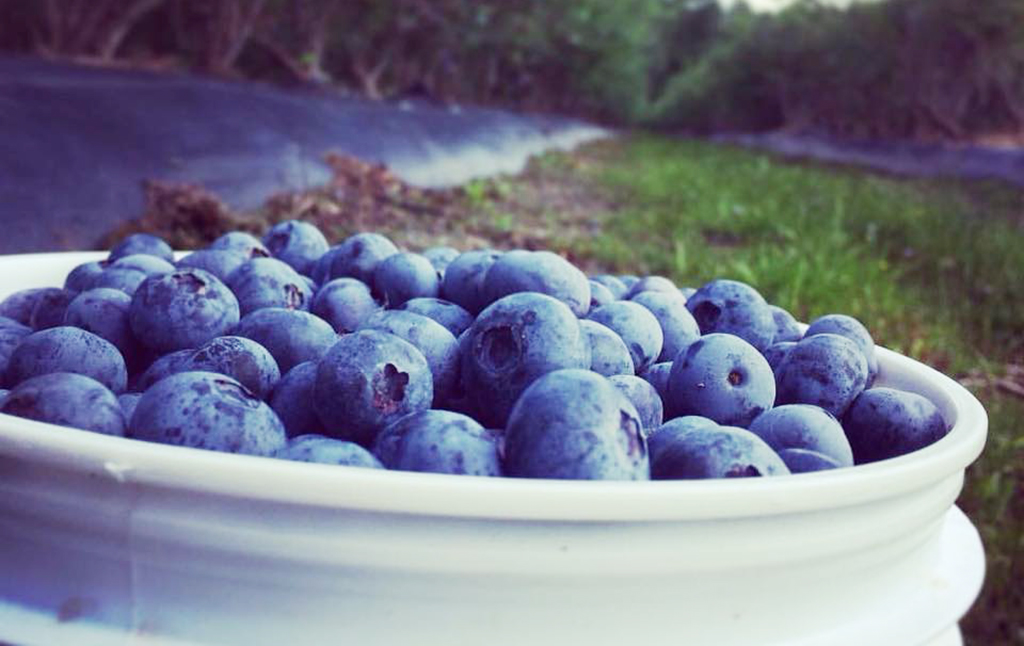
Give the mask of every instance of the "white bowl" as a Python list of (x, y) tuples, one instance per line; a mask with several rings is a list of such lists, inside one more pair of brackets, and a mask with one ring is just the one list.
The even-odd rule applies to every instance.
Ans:
[[(381, 471), (224, 454), (111, 437), (0, 415), (0, 639), (22, 644), (87, 643), (384, 644), (743, 644), (892, 644), (959, 643), (956, 623), (978, 595), (985, 566), (976, 530), (954, 506), (966, 467), (981, 453), (988, 422), (981, 404), (955, 381), (907, 357), (879, 348), (880, 383), (912, 390), (933, 400), (954, 428), (944, 439), (911, 455), (855, 468), (782, 477), (701, 481), (591, 482), (487, 478)], [(0, 296), (28, 286), (59, 285), (72, 266), (103, 254), (71, 253), (0, 257)]]

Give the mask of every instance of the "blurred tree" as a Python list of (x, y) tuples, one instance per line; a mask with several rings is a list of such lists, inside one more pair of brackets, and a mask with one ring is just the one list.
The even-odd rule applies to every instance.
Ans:
[(687, 0), (658, 29), (657, 39), (663, 45), (657, 48), (657, 56), (652, 62), (650, 73), (650, 91), (652, 99), (663, 91), (668, 80), (684, 68), (696, 62), (714, 46), (722, 28), (723, 12), (721, 5), (715, 0)]
[(1024, 2), (1017, 0), (901, 0), (853, 5), (845, 9), (815, 0), (800, 0), (778, 14), (753, 15), (737, 7), (717, 21), (717, 34), (697, 57), (686, 57), (653, 98), (648, 122), (656, 125), (691, 128), (696, 130), (788, 128), (817, 130), (850, 137), (908, 137), (961, 139), (990, 131), (1024, 131)]
[(192, 2), (193, 9), (197, 14), (204, 16), (200, 20), (206, 31), (203, 50), (203, 67), (208, 71), (220, 74), (230, 74), (260, 19), (267, 0), (218, 0), (214, 2)]
[(264, 12), (260, 23), (252, 36), (253, 42), (266, 49), (288, 72), (301, 81), (319, 84), (331, 82), (332, 78), (324, 64), (330, 33), (339, 27), (338, 16), (346, 0), (278, 0)]
[(390, 0), (385, 2), (370, 0), (346, 0), (336, 13), (333, 33), (326, 34), (325, 46), (331, 51), (324, 59), (324, 65), (335, 73), (338, 78), (349, 80), (366, 95), (372, 98), (382, 98), (417, 82), (428, 84), (437, 67), (457, 40), (457, 31), (468, 3), (458, 0)]
[(740, 1), (727, 10), (714, 0), (219, 0), (0, 0), (0, 48), (108, 60), (119, 57), (170, 57), (181, 65), (214, 73), (346, 85), (374, 99), (402, 96), (567, 112), (617, 122), (706, 131), (729, 129), (758, 130), (775, 128), (814, 129), (854, 137), (938, 137), (959, 139), (994, 130), (1024, 131), (1024, 0), (891, 0), (840, 7), (822, 0), (799, 0), (776, 14), (756, 13)]
[(992, 0), (983, 4), (966, 0), (934, 0), (929, 3), (901, 1), (903, 12), (905, 39), (901, 58), (908, 94), (914, 97), (913, 108), (918, 129), (936, 129), (941, 134), (957, 137), (982, 122), (991, 122), (983, 125), (1024, 128), (1024, 4), (1016, 0)]
[(144, 16), (162, 4), (164, 0), (44, 0), (27, 11), (23, 7), (21, 11), (3, 12), (16, 20), (25, 20), (32, 30), (35, 51), (49, 55), (96, 57), (107, 62), (114, 58), (128, 33)]

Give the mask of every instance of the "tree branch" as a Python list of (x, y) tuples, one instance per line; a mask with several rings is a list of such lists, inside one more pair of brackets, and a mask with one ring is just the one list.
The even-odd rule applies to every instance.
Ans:
[(85, 4), (80, 16), (69, 13), (69, 27), (73, 34), (72, 38), (68, 44), (66, 53), (75, 55), (89, 52), (96, 39), (96, 34), (105, 19), (109, 14), (115, 0), (100, 0)]
[(126, 36), (142, 17), (162, 4), (165, 0), (136, 0), (130, 6), (113, 21), (102, 39), (97, 52), (101, 60), (109, 60), (113, 59)]

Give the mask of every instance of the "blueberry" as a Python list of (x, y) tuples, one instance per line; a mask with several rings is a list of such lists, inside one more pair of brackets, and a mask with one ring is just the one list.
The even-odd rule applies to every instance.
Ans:
[(779, 381), (781, 374), (780, 368), (789, 352), (796, 346), (796, 342), (788, 341), (780, 341), (771, 345), (762, 352), (772, 370), (775, 377), (776, 385), (776, 393), (777, 399), (779, 394)]
[(651, 460), (651, 479), (690, 479), (752, 477), (790, 474), (789, 470), (779, 456), (758, 436), (745, 429), (728, 426), (709, 426), (701, 425), (686, 432), (672, 435), (660, 446), (656, 460)]
[(16, 321), (5, 317), (0, 317), (0, 386), (6, 385), (6, 372), (10, 357), (14, 350), (21, 342), (24, 338), (33, 332), (31, 328)]
[(145, 254), (154, 256), (173, 263), (173, 250), (167, 242), (155, 235), (144, 233), (137, 233), (129, 235), (112, 248), (107, 259), (113, 261), (125, 256), (136, 254)]
[(47, 290), (40, 299), (33, 310), (30, 325), (36, 330), (42, 330), (62, 325), (69, 305), (78, 293), (64, 288), (56, 291)]
[(916, 393), (884, 387), (875, 387), (863, 391), (853, 402), (843, 419), (843, 425), (852, 447), (855, 464), (862, 464), (899, 456), (925, 447), (943, 438), (949, 429), (938, 408), (928, 399)]
[(108, 269), (112, 268), (123, 269), (130, 269), (143, 272), (147, 277), (150, 276), (164, 274), (174, 271), (175, 266), (172, 262), (157, 256), (146, 254), (137, 253), (120, 257), (116, 260), (110, 262)]
[(34, 330), (42, 330), (62, 325), (67, 308), (70, 303), (78, 293), (70, 290), (59, 288), (44, 288), (37, 291), (33, 300), (26, 324)]
[(803, 336), (803, 332), (794, 316), (786, 310), (776, 305), (769, 304), (775, 326), (775, 330), (772, 341), (772, 344), (783, 342), (794, 342), (799, 340)]
[(181, 367), (183, 371), (200, 371), (213, 372), (226, 375), (235, 379), (259, 398), (267, 399), (281, 376), (277, 363), (269, 351), (257, 342), (247, 338), (238, 336), (223, 336), (212, 339), (195, 350)]
[(437, 298), (414, 298), (404, 303), (400, 309), (429, 317), (442, 325), (457, 337), (470, 327), (474, 318), (467, 310), (452, 302)]
[(517, 399), (532, 382), (546, 373), (562, 368), (587, 368), (590, 364), (589, 345), (576, 317), (565, 304), (547, 295), (531, 292), (520, 292), (500, 299), (481, 312), (469, 330), (460, 354), (464, 383), (480, 421), (488, 427), (503, 427)]
[(590, 304), (588, 313), (602, 306), (617, 300), (613, 294), (606, 286), (591, 279), (589, 280), (590, 288)]
[(864, 390), (868, 375), (868, 367), (862, 351), (854, 342), (845, 337), (833, 334), (818, 334), (801, 339), (787, 354), (777, 370), (777, 400), (778, 404), (805, 403), (820, 406), (840, 420), (852, 401)]
[(773, 406), (776, 394), (774, 375), (766, 360), (754, 347), (739, 337), (729, 334), (712, 333), (705, 335), (691, 345), (674, 360), (669, 379), (670, 410), (679, 415), (700, 415), (710, 418), (723, 425), (746, 427), (759, 415)]
[(157, 382), (170, 375), (179, 373), (184, 371), (184, 367), (191, 359), (194, 349), (188, 348), (161, 355), (157, 358), (139, 375), (134, 379), (131, 385), (131, 390), (140, 392), (144, 391)]
[(57, 372), (67, 372), (80, 374), (93, 378), (115, 393), (124, 391), (127, 379), (127, 371), (123, 357), (115, 346), (99, 336), (76, 327), (60, 326), (28, 334), (13, 351), (9, 359), (7, 374), (8, 384), (13, 385), (39, 375)]
[(633, 360), (625, 344), (619, 335), (609, 328), (599, 323), (589, 320), (580, 320), (579, 324), (586, 337), (590, 350), (590, 370), (607, 377), (614, 375), (634, 375), (634, 370)]
[(183, 372), (166, 377), (144, 392), (129, 423), (129, 435), (138, 439), (161, 443), (233, 453), (270, 456), (283, 447), (286, 441), (284, 426), (270, 407), (237, 381), (225, 375), (208, 372)]
[(277, 382), (269, 401), (272, 408), (278, 415), (285, 427), (289, 437), (296, 437), (305, 434), (324, 434), (324, 428), (313, 407), (313, 393), (317, 372), (317, 361), (306, 361), (293, 367)]
[(439, 276), (430, 261), (420, 254), (408, 252), (402, 252), (391, 255), (378, 264), (373, 275), (373, 291), (386, 307), (397, 308), (412, 298), (425, 297), (436, 297), (439, 292)]
[(444, 275), (448, 266), (461, 252), (453, 247), (443, 246), (437, 246), (423, 250), (422, 255), (427, 258), (438, 274), (440, 280), (443, 280)]
[(460, 366), (451, 392), (437, 408), (461, 413), (473, 417), (477, 415), (473, 401), (469, 394), (461, 364), (462, 358), (467, 352), (469, 334), (467, 329), (457, 339)]
[(75, 266), (66, 276), (63, 287), (67, 290), (80, 292), (92, 288), (93, 283), (109, 263), (105, 260), (100, 261), (88, 261)]
[(655, 362), (661, 353), (664, 342), (664, 335), (657, 319), (645, 306), (628, 301), (616, 301), (590, 312), (589, 318), (610, 328), (622, 338), (629, 350), (634, 363), (634, 372), (639, 373)]
[(141, 398), (142, 394), (141, 392), (128, 392), (117, 396), (117, 401), (122, 411), (126, 427), (131, 418), (138, 403)]
[(129, 295), (134, 295), (135, 293), (148, 276), (144, 271), (130, 267), (118, 267), (108, 266), (92, 281), (91, 288), (106, 288), (117, 289), (122, 291)]
[(609, 381), (634, 405), (640, 418), (642, 430), (646, 436), (654, 432), (662, 426), (663, 420), (663, 402), (656, 389), (648, 382), (639, 377), (631, 375), (617, 375), (609, 377)]
[(241, 316), (266, 307), (274, 307), (297, 310), (308, 310), (312, 299), (312, 291), (301, 275), (284, 262), (273, 258), (253, 258), (242, 265), (229, 276), (226, 283), (238, 300)]
[(10, 319), (27, 326), (31, 327), (31, 318), (32, 312), (38, 300), (46, 291), (54, 288), (30, 288), (13, 292), (0, 301), (0, 317)]
[(805, 449), (826, 455), (841, 466), (853, 466), (853, 456), (849, 442), (839, 421), (828, 412), (816, 406), (805, 404), (788, 404), (771, 409), (756, 418), (749, 426), (749, 430), (759, 436), (775, 450), (780, 451), (784, 449)]
[(610, 291), (615, 300), (622, 299), (629, 289), (620, 279), (614, 276), (606, 274), (596, 275), (591, 277), (591, 281), (595, 282), (602, 285)]
[[(626, 288), (626, 292), (635, 284), (641, 279), (638, 276), (629, 274), (623, 274), (616, 277)], [(625, 293), (622, 295), (625, 296)]]
[(677, 287), (671, 280), (662, 276), (652, 275), (641, 278), (631, 285), (622, 297), (623, 300), (633, 300), (639, 293), (650, 291), (667, 293), (674, 297), (681, 297)]
[(199, 269), (179, 269), (169, 274), (147, 278), (133, 296), (129, 316), (132, 330), (141, 343), (160, 354), (184, 348), (193, 348), (213, 338), (226, 334), (239, 321), (239, 307), (237, 299), (228, 287), (213, 275)]
[(319, 360), (337, 340), (338, 336), (326, 321), (308, 312), (278, 308), (262, 308), (251, 313), (242, 318), (230, 334), (252, 339), (267, 349), (275, 359), (282, 373), (286, 372), (296, 365), (306, 361)]
[(770, 345), (775, 335), (775, 322), (769, 305), (753, 287), (737, 281), (718, 279), (705, 284), (687, 299), (686, 305), (698, 324), (702, 334), (716, 333), (730, 333), (741, 337), (760, 351)]
[(271, 255), (269, 251), (260, 239), (249, 233), (238, 231), (231, 231), (220, 236), (208, 245), (207, 249), (220, 250), (227, 250), (235, 252), (242, 255), (247, 259), (271, 257)]
[(695, 429), (704, 427), (715, 428), (719, 426), (714, 420), (701, 416), (690, 415), (673, 418), (649, 432), (647, 438), (649, 454), (651, 465), (658, 460), (663, 448), (672, 444), (677, 436)]
[(288, 220), (275, 225), (262, 237), (262, 242), (272, 256), (284, 262), (301, 274), (309, 275), (312, 271), (314, 264), (318, 258), (328, 251), (329, 245), (322, 232), (315, 226), (307, 222), (296, 220)]
[(673, 411), (669, 408), (669, 379), (672, 367), (672, 362), (660, 362), (651, 365), (648, 369), (638, 375), (653, 386), (661, 397), (664, 405), (664, 418), (669, 419), (676, 416)]
[(341, 334), (355, 331), (370, 316), (381, 309), (381, 305), (373, 296), (369, 287), (360, 280), (353, 278), (337, 278), (326, 283), (316, 292), (311, 305), (311, 311), (331, 325), (335, 331)]
[(373, 451), (386, 468), (400, 470), (461, 475), (502, 476), (498, 447), (498, 435), (486, 429), (470, 417), (459, 413), (441, 410), (423, 410), (405, 416), (391, 423), (377, 436)]
[(278, 458), (303, 462), (380, 469), (384, 468), (380, 461), (370, 451), (355, 443), (327, 437), (317, 434), (306, 434), (291, 438), (285, 446), (273, 455)]
[(833, 458), (818, 452), (806, 449), (782, 449), (777, 452), (792, 474), (813, 472), (834, 469), (843, 466)]
[(548, 295), (566, 304), (577, 317), (585, 316), (590, 309), (590, 290), (588, 278), (579, 269), (557, 254), (547, 251), (513, 250), (500, 256), (487, 271), (483, 284), (483, 294), (486, 302), (491, 303), (511, 294), (522, 292), (536, 292)]
[(177, 268), (198, 268), (209, 272), (225, 283), (231, 273), (249, 260), (248, 256), (238, 250), (230, 249), (202, 249), (191, 252), (177, 261)]
[(430, 408), (433, 397), (432, 375), (423, 354), (411, 344), (392, 334), (375, 330), (362, 330), (341, 337), (319, 362), (314, 392), (314, 407), (329, 436), (354, 441), (366, 446), (372, 446), (377, 434), (390, 423), (407, 414)]
[(787, 355), (796, 346), (796, 342), (790, 341), (780, 341), (769, 346), (763, 351), (763, 355), (778, 378), (779, 368)]
[(132, 331), (129, 319), (131, 297), (119, 290), (107, 288), (96, 288), (80, 292), (69, 305), (65, 314), (64, 323), (70, 326), (78, 327), (98, 335), (113, 344), (121, 353), (130, 372), (134, 372), (144, 366), (148, 356)]
[(868, 367), (868, 375), (866, 387), (870, 388), (878, 372), (878, 362), (875, 351), (875, 344), (868, 330), (860, 321), (853, 317), (841, 314), (829, 314), (815, 319), (808, 327), (804, 336), (811, 336), (824, 333), (838, 334), (854, 341), (864, 354)]
[(15, 386), (2, 401), (0, 412), (42, 422), (72, 427), (114, 436), (123, 436), (125, 432), (125, 418), (116, 396), (102, 384), (92, 378), (79, 374), (64, 372), (52, 372), (27, 379)]
[(647, 308), (657, 319), (663, 333), (663, 348), (656, 361), (673, 361), (678, 354), (701, 336), (700, 328), (687, 308), (685, 299), (676, 291), (672, 292), (649, 290), (639, 292), (630, 300)]
[(646, 446), (638, 413), (633, 405), (605, 378), (587, 370), (565, 369), (551, 372), (534, 381), (523, 393), (511, 411), (505, 433), (504, 470), (508, 476), (571, 479), (644, 480), (649, 479), (649, 466)]
[(319, 284), (315, 281), (309, 276), (302, 274), (299, 275), (308, 288), (310, 294), (315, 294), (319, 288)]
[(441, 298), (456, 303), (474, 315), (478, 314), (488, 303), (483, 291), (483, 285), (485, 277), (489, 269), (502, 254), (492, 250), (476, 250), (462, 253), (449, 264), (441, 284), (440, 293)]
[(415, 313), (397, 310), (388, 310), (369, 317), (360, 329), (374, 329), (396, 335), (416, 347), (426, 359), (433, 378), (433, 401), (435, 406), (441, 405), (452, 394), (459, 371), (459, 352), (457, 339), (446, 328), (430, 318)]
[(317, 260), (313, 268), (312, 278), (321, 285), (335, 278), (348, 277), (355, 278), (369, 285), (373, 284), (373, 275), (378, 264), (388, 257), (399, 252), (394, 244), (383, 235), (372, 233), (358, 233), (347, 238), (340, 244), (330, 249)]

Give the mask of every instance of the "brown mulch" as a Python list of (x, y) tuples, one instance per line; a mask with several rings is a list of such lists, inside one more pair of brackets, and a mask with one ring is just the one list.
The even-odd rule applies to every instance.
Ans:
[(574, 241), (594, 235), (614, 203), (579, 171), (588, 163), (588, 155), (601, 154), (599, 145), (593, 152), (557, 156), (557, 165), (540, 168), (535, 161), (521, 175), (477, 181), (471, 192), (466, 186), (448, 189), (424, 189), (406, 183), (385, 166), (334, 153), (324, 156), (333, 176), (327, 185), (309, 190), (281, 192), (270, 197), (260, 208), (247, 212), (234, 211), (214, 194), (199, 186), (153, 181), (146, 182), (144, 214), (122, 225), (104, 237), (102, 244), (107, 247), (130, 233), (146, 232), (161, 236), (176, 249), (200, 248), (230, 230), (244, 230), (258, 235), (277, 222), (289, 219), (302, 219), (318, 226), (333, 244), (356, 232), (375, 231), (387, 235), (400, 246), (416, 250), (435, 245), (449, 245), (461, 249), (492, 247), (566, 250)]
[(161, 236), (176, 249), (201, 248), (227, 231), (242, 230), (260, 234), (275, 223), (288, 219), (302, 219), (317, 225), (333, 243), (358, 230), (438, 229), (436, 221), (446, 216), (456, 194), (451, 191), (438, 191), (419, 189), (406, 184), (382, 165), (368, 163), (354, 158), (331, 154), (325, 158), (333, 173), (330, 184), (312, 190), (283, 192), (273, 195), (258, 209), (251, 211), (234, 211), (211, 192), (196, 185), (149, 181), (144, 184), (145, 202), (143, 214), (111, 231), (100, 243), (107, 246), (131, 233), (146, 232)]
[(218, 197), (201, 187), (189, 184), (177, 184), (151, 180), (144, 183), (144, 211), (140, 217), (126, 222), (107, 234), (100, 242), (102, 248), (109, 248), (117, 241), (132, 233), (145, 232), (160, 236), (176, 249), (190, 249), (204, 246), (224, 233), (233, 230), (245, 230), (255, 232), (254, 222), (240, 214), (231, 211)]

